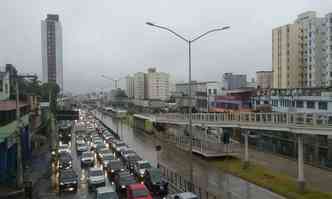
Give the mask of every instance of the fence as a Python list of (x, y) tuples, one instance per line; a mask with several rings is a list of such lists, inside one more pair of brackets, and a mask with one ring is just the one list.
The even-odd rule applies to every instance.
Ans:
[[(213, 143), (194, 137), (192, 141), (192, 144), (193, 150), (199, 151), (203, 153), (233, 153), (239, 153), (240, 151), (240, 144), (236, 143), (225, 144), (221, 143)], [(184, 136), (176, 135), (160, 132), (155, 132), (158, 137), (164, 141), (173, 144), (177, 147), (183, 150), (188, 151), (190, 146), (190, 140), (189, 136)]]
[[(332, 127), (332, 114), (315, 114), (293, 113), (262, 113), (240, 112), (242, 113), (234, 112), (228, 112), (226, 113), (196, 113), (192, 114), (193, 121), (206, 122), (214, 122), (247, 123), (263, 124), (278, 125), (288, 125), (313, 126), (321, 127), (330, 128)], [(186, 121), (190, 118), (188, 114), (169, 113), (167, 114), (161, 114), (157, 116), (157, 121)]]
[(173, 188), (175, 192), (192, 192), (196, 194), (200, 199), (221, 199), (221, 197), (215, 194), (209, 193), (209, 192), (194, 184), (193, 184), (186, 179), (182, 176), (171, 170), (170, 170), (164, 166), (159, 164), (159, 168), (161, 169), (162, 175), (166, 178), (170, 185), (172, 189)]

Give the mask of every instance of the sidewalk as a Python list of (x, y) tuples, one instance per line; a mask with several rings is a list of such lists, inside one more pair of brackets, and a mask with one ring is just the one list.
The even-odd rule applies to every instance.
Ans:
[[(249, 148), (249, 161), (253, 162), (271, 169), (278, 172), (286, 174), (296, 179), (297, 179), (297, 161), (295, 160), (289, 159), (276, 155), (267, 152), (259, 151)], [(305, 164), (304, 169), (304, 175), (307, 185), (307, 186), (311, 186), (315, 189), (324, 192), (332, 192), (331, 186), (332, 178), (332, 172), (327, 170)]]
[[(49, 147), (48, 144), (46, 144), (40, 148), (33, 151), (32, 155), (32, 159), (29, 165), (29, 168), (25, 169), (24, 174), (25, 174), (24, 179), (27, 181), (32, 181), (33, 189), (35, 189), (35, 185), (39, 182), (38, 181), (42, 179), (49, 169), (51, 158), (49, 151)], [(0, 186), (0, 199), (3, 198), (14, 198), (16, 199), (23, 198), (24, 193), (24, 189), (17, 189), (5, 186)]]

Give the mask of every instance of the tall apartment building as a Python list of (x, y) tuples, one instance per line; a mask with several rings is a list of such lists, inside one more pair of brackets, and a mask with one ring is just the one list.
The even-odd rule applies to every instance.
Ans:
[(63, 88), (63, 70), (62, 47), (62, 27), (58, 15), (48, 14), (45, 20), (41, 20), (41, 42), (42, 46), (41, 50), (42, 58), (42, 74), (43, 72), (42, 78), (43, 82), (56, 82), (59, 86), (62, 92)]
[(302, 33), (300, 25), (296, 24), (289, 24), (273, 29), (272, 34), (272, 52), (273, 84), (273, 88), (293, 88), (302, 87), (302, 83), (303, 81), (302, 77), (303, 73), (302, 58)]
[[(289, 24), (275, 29), (273, 29), (273, 86), (274, 88), (319, 87), (323, 87), (332, 86), (332, 49), (331, 45), (332, 19), (332, 12), (322, 17), (317, 17), (316, 12), (312, 11), (308, 11), (299, 15), (293, 24)], [(288, 73), (288, 67), (290, 71)]]
[(137, 99), (146, 99), (147, 94), (146, 83), (146, 77), (145, 73), (141, 72), (139, 72), (134, 74), (134, 98)]
[(244, 74), (238, 74), (228, 73), (224, 73), (222, 77), (222, 81), (223, 89), (228, 90), (236, 89), (241, 88), (243, 88), (247, 86), (247, 76)]
[(126, 88), (125, 90), (128, 97), (129, 98), (131, 99), (134, 98), (135, 94), (134, 90), (135, 91), (134, 77), (130, 75), (129, 75), (125, 78), (126, 80)]
[(148, 99), (157, 100), (165, 100), (169, 99), (170, 95), (170, 75), (167, 73), (161, 72), (157, 72), (155, 68), (149, 68), (148, 71), (147, 75), (146, 73), (147, 89), (147, 97)]

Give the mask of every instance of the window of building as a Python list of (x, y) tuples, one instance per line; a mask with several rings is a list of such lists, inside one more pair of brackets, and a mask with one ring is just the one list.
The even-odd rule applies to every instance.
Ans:
[(217, 93), (217, 89), (213, 89), (213, 94), (216, 95)]
[(313, 101), (307, 101), (307, 108), (312, 109), (316, 108), (315, 107), (315, 102)]
[(9, 84), (5, 83), (5, 93), (8, 94), (9, 92), (8, 85)]
[(296, 108), (303, 108), (304, 106), (304, 105), (303, 101), (298, 100), (297, 102), (296, 100)]
[(327, 110), (328, 106), (327, 102), (319, 102), (318, 105), (320, 110)]

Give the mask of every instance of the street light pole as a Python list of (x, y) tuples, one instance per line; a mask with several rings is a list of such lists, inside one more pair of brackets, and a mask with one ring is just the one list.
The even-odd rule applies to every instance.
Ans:
[(193, 148), (192, 141), (193, 137), (192, 128), (192, 90), (191, 69), (191, 47), (192, 43), (198, 40), (211, 33), (228, 29), (231, 27), (229, 26), (225, 26), (220, 28), (212, 29), (202, 34), (201, 34), (193, 39), (187, 39), (179, 34), (177, 33), (173, 30), (167, 27), (158, 25), (155, 24), (150, 22), (146, 22), (146, 25), (152, 26), (161, 29), (165, 30), (171, 33), (177, 37), (184, 41), (188, 44), (188, 62), (189, 68), (188, 73), (188, 81), (189, 107), (189, 125), (189, 131), (190, 147), (189, 151), (190, 157), (190, 182), (192, 186), (193, 184), (193, 169), (192, 148)]
[(19, 77), (17, 76), (15, 77), (16, 81), (16, 118), (17, 126), (16, 135), (17, 153), (17, 161), (16, 159), (17, 165), (16, 184), (16, 185), (18, 188), (22, 187), (23, 183), (23, 170), (22, 161), (21, 136), (21, 126), (20, 113), (19, 94), (19, 83), (18, 81)]

